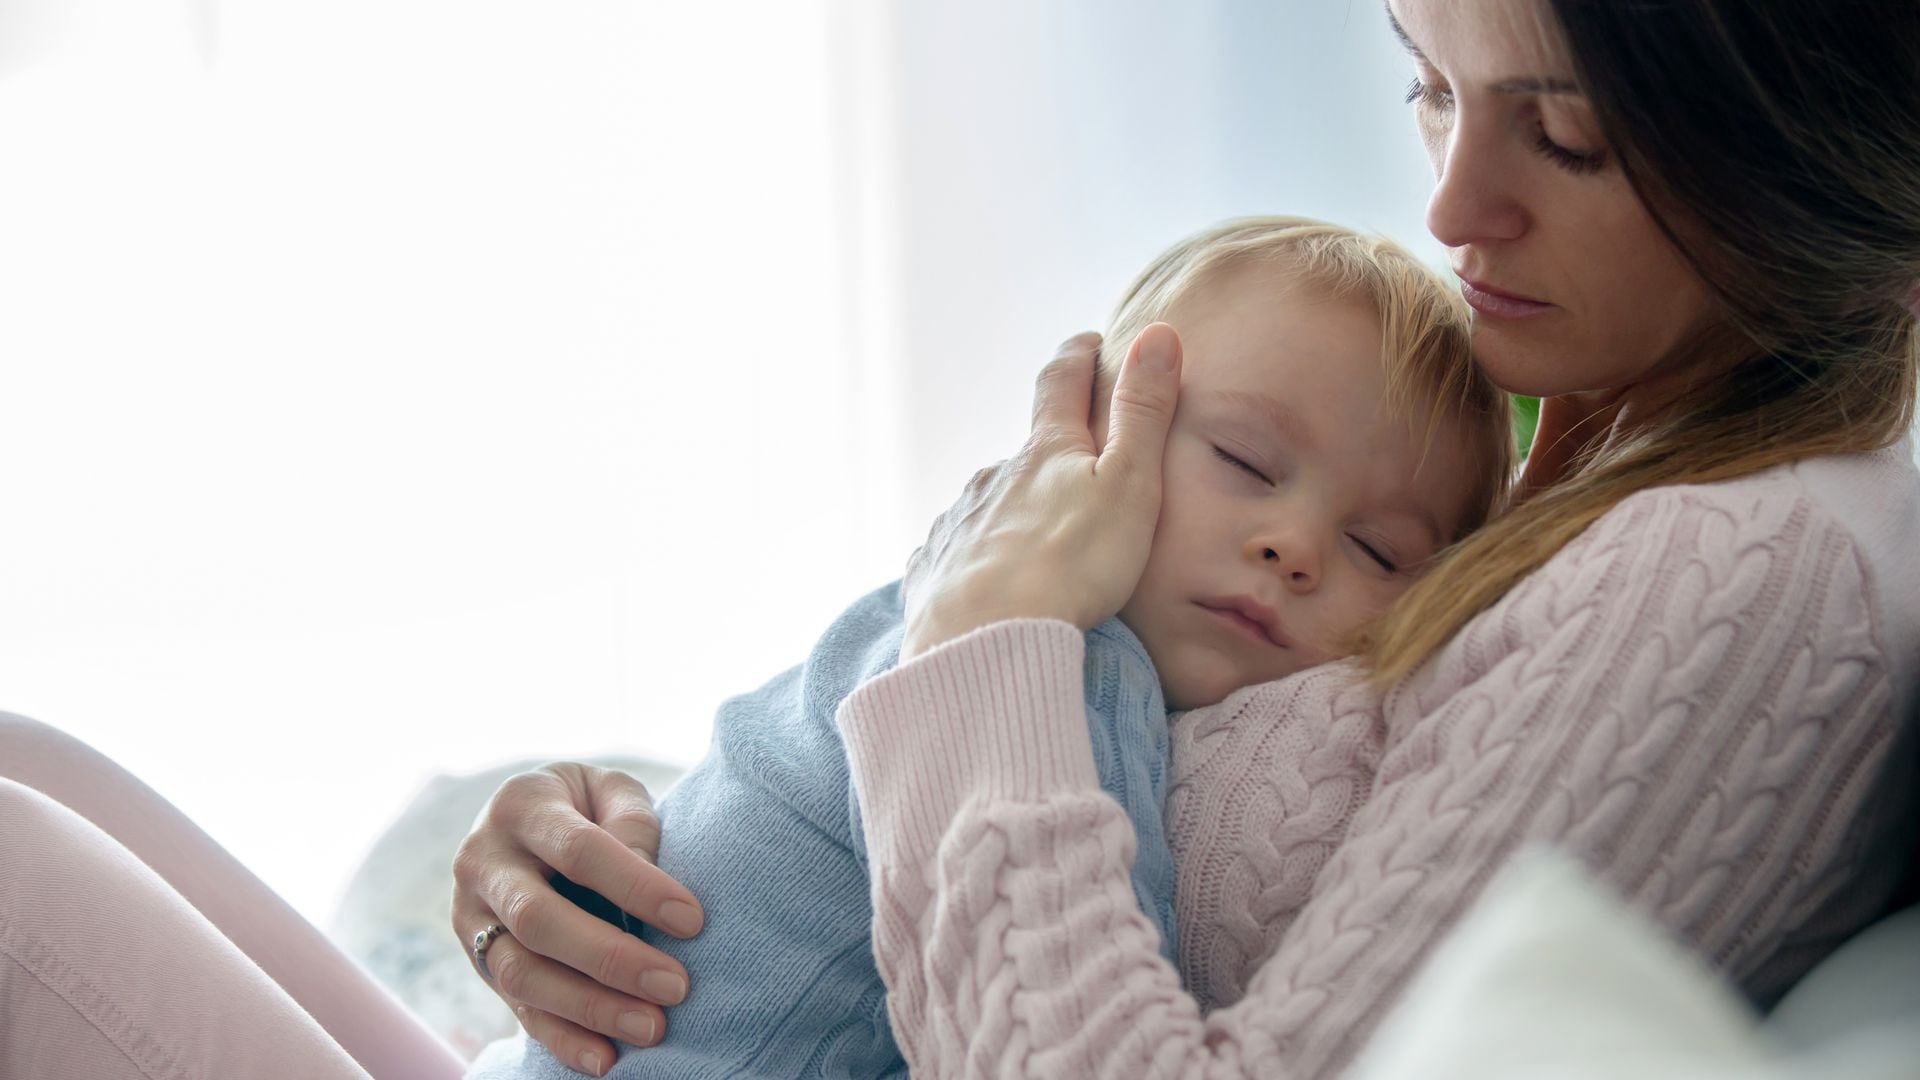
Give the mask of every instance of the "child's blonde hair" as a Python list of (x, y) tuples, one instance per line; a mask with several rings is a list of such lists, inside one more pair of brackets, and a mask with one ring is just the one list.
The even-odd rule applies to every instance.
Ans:
[(1515, 454), (1508, 399), (1476, 366), (1470, 349), (1470, 313), (1458, 291), (1404, 248), (1384, 237), (1302, 217), (1264, 216), (1236, 219), (1184, 239), (1155, 260), (1135, 281), (1114, 311), (1105, 339), (1099, 381), (1099, 400), (1103, 402), (1135, 337), (1148, 325), (1163, 318), (1188, 291), (1229, 269), (1258, 264), (1284, 271), (1292, 282), (1339, 297), (1365, 300), (1376, 312), (1382, 329), (1382, 363), (1386, 373), (1390, 408), (1424, 425), (1428, 438), (1441, 422), (1457, 424), (1467, 438), (1473, 459), (1467, 467), (1478, 480), (1453, 541), (1472, 532), (1501, 510), (1507, 497)]

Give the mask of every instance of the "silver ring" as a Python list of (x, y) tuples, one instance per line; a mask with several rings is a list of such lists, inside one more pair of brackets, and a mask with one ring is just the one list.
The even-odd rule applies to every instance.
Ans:
[(501, 923), (491, 923), (474, 935), (471, 952), (477, 969), (489, 982), (494, 980), (487, 963), (485, 953), (494, 940), (508, 931)]

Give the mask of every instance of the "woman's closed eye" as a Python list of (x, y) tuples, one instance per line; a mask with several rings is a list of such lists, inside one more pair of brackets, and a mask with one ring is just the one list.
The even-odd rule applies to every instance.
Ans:
[(1425, 82), (1417, 76), (1410, 80), (1406, 92), (1405, 101), (1409, 104), (1440, 110), (1452, 107), (1452, 92)]
[(1604, 149), (1593, 151), (1577, 151), (1555, 142), (1546, 132), (1545, 128), (1541, 125), (1535, 141), (1535, 149), (1559, 166), (1578, 175), (1590, 175), (1604, 169), (1610, 157)]
[(1270, 486), (1274, 483), (1264, 472), (1216, 445), (1212, 449), (1217, 458)]
[[(1579, 150), (1563, 145), (1548, 134), (1544, 123), (1537, 122), (1533, 148), (1553, 163), (1577, 175), (1591, 175), (1606, 167), (1611, 157), (1604, 148), (1590, 151)], [(1451, 90), (1428, 83), (1416, 76), (1408, 84), (1405, 100), (1409, 103), (1436, 113), (1446, 113), (1454, 107), (1454, 96)]]

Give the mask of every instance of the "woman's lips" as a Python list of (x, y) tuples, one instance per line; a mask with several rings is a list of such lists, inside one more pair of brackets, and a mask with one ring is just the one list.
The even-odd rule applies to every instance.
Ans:
[(1474, 310), (1483, 314), (1500, 318), (1522, 318), (1541, 314), (1552, 309), (1555, 305), (1498, 291), (1485, 285), (1461, 278), (1461, 290), (1464, 298)]

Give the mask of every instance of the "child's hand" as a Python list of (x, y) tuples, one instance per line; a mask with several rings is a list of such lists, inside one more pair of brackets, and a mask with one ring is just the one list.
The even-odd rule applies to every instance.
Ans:
[(693, 895), (654, 865), (659, 845), (659, 824), (645, 786), (622, 772), (574, 763), (556, 763), (510, 777), (492, 797), (454, 858), (453, 928), (471, 961), (475, 935), (490, 924), (501, 923), (508, 930), (487, 945), (488, 986), (512, 1008), (529, 1035), (569, 1066), (598, 1077), (616, 1060), (610, 1037), (643, 1047), (657, 1042), (664, 1030), (663, 1005), (678, 1004), (687, 992), (687, 973), (676, 961), (564, 897), (553, 885), (556, 873), (601, 895), (636, 920), (683, 938), (698, 933), (704, 917)]
[(1114, 386), (1106, 447), (1095, 446), (1091, 418), (1099, 337), (1088, 333), (1067, 341), (1038, 378), (1031, 437), (1017, 456), (976, 474), (957, 503), (936, 520), (926, 544), (913, 555), (906, 575), (904, 660), (985, 625), (1010, 618), (1057, 618), (1087, 629), (1120, 611), (1144, 572), (1159, 511), (1164, 448), (1178, 393), (1181, 343), (1171, 326), (1156, 322), (1137, 337)]

